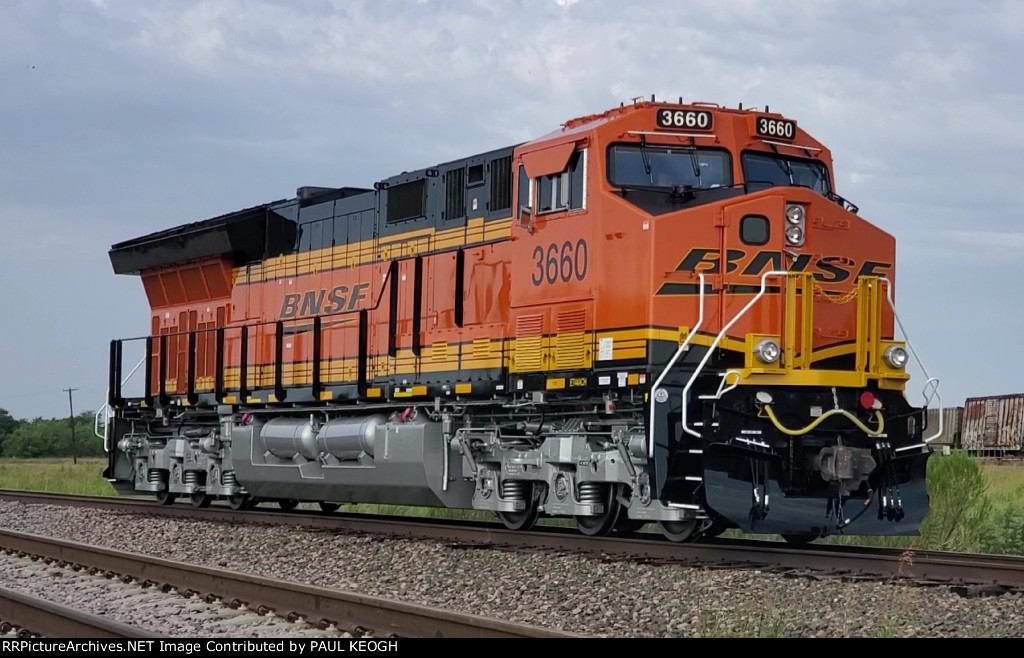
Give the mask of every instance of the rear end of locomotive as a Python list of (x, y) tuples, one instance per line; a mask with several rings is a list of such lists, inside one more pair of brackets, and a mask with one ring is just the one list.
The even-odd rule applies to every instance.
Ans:
[[(659, 167), (672, 168), (654, 144), (689, 142), (683, 178), (666, 183), (672, 192), (636, 185), (640, 194), (660, 194), (681, 209), (651, 212), (651, 323), (656, 327), (679, 327), (678, 345), (664, 345), (653, 362), (648, 438), (653, 493), (668, 505), (690, 506), (704, 526), (701, 533), (682, 523), (681, 536), (714, 535), (733, 527), (747, 533), (778, 534), (796, 543), (834, 534), (865, 535), (915, 535), (928, 510), (926, 468), (931, 441), (943, 428), (926, 428), (925, 410), (931, 400), (938, 404), (938, 381), (925, 373), (923, 408), (910, 404), (906, 395), (909, 359), (917, 356), (903, 329), (894, 301), (895, 240), (859, 215), (856, 207), (835, 194), (830, 152), (789, 120), (777, 114), (661, 105), (639, 149), (645, 179), (655, 180)], [(702, 172), (714, 172), (720, 162), (721, 179), (703, 179)], [(634, 165), (623, 158), (620, 179)]]

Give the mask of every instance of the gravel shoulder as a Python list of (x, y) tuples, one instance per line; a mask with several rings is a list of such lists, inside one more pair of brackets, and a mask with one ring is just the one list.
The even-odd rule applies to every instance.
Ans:
[(1014, 594), (982, 598), (964, 598), (944, 588), (926, 588), (881, 583), (788, 577), (754, 570), (699, 569), (676, 565), (649, 565), (587, 556), (472, 548), (435, 541), (392, 539), (327, 531), (147, 517), (110, 511), (0, 501), (0, 526), (13, 530), (57, 537), (149, 555), (444, 608), (467, 613), (600, 636), (659, 637), (731, 636), (865, 637), (1024, 637), (1024, 595)]

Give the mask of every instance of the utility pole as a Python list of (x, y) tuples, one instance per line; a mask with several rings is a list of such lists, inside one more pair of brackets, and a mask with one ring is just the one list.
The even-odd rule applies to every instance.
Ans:
[(62, 389), (68, 393), (69, 403), (69, 409), (70, 415), (69, 420), (71, 428), (72, 440), (73, 463), (77, 465), (77, 446), (75, 428), (72, 395), (73, 391), (78, 390), (75, 388)]

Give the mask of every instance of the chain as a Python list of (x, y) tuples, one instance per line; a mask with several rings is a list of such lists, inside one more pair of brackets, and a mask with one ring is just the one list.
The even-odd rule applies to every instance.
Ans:
[(831, 295), (817, 284), (817, 282), (813, 282), (813, 288), (814, 292), (819, 293), (824, 300), (833, 304), (845, 304), (855, 299), (858, 295), (858, 287), (854, 286), (850, 291), (838, 296)]

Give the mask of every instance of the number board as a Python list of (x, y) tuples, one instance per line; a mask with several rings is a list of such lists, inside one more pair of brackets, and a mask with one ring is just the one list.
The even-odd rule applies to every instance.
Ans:
[(662, 109), (657, 111), (657, 126), (663, 128), (698, 130), (710, 130), (713, 126), (713, 117), (711, 111), (701, 110), (680, 110)]
[(796, 122), (791, 120), (774, 118), (765, 116), (758, 116), (755, 120), (755, 132), (758, 137), (773, 138), (791, 140), (796, 137)]

